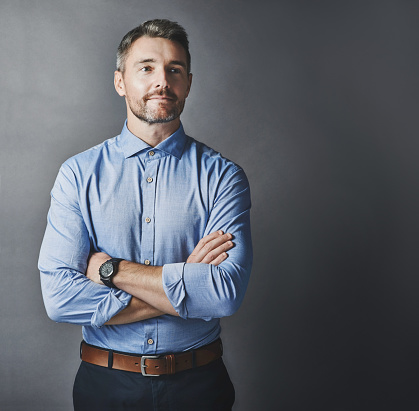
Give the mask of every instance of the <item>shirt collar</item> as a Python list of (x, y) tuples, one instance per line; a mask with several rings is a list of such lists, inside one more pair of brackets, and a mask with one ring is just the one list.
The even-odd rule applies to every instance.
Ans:
[[(184, 132), (183, 125), (180, 123), (180, 127), (170, 136), (155, 147), (155, 149), (164, 151), (166, 153), (174, 156), (179, 159), (181, 158), (187, 139), (187, 137)], [(130, 132), (127, 126), (127, 121), (125, 121), (124, 126), (120, 135), (120, 145), (126, 159), (146, 149), (151, 148), (151, 146)]]

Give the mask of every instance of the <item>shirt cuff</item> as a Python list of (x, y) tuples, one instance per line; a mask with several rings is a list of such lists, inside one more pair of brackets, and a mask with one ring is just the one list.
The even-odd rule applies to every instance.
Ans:
[(132, 296), (122, 290), (110, 289), (110, 292), (108, 294), (99, 304), (91, 319), (91, 325), (94, 327), (99, 328), (103, 326), (104, 324), (121, 311), (128, 305), (131, 300)]
[(181, 318), (186, 319), (188, 315), (185, 300), (186, 295), (184, 282), (183, 277), (185, 263), (184, 262), (180, 263), (167, 264), (163, 266), (162, 277), (163, 284), (163, 288), (167, 297), (175, 310)]

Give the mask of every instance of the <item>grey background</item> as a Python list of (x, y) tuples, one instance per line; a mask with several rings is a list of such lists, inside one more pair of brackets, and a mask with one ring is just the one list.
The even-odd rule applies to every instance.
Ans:
[(124, 33), (148, 18), (165, 17), (181, 22), (190, 35), (194, 83), (182, 119), (187, 133), (206, 143), (244, 167), (252, 184), (252, 215), (255, 262), (248, 293), (238, 314), (223, 320), (225, 359), (238, 393), (235, 410), (418, 410), (418, 230), (419, 226), (418, 161), (418, 1), (271, 1), (135, 0), (0, 1), (0, 142), (0, 256), (0, 410), (72, 410), (71, 390), (78, 363), (78, 346), (82, 331), (76, 326), (51, 322), (44, 311), (36, 262), (45, 226), (51, 188), (60, 164), (71, 156), (119, 133), (125, 118), (124, 102), (113, 90), (115, 50)]

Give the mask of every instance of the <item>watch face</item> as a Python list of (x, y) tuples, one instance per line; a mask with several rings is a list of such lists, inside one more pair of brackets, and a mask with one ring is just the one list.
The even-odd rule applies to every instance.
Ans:
[(113, 271), (113, 267), (112, 263), (106, 263), (102, 266), (101, 273), (104, 278), (108, 278), (112, 275)]

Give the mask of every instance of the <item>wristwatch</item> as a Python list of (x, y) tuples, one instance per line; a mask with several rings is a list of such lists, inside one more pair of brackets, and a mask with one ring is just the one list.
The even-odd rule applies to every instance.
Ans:
[(118, 288), (113, 284), (112, 279), (117, 273), (119, 264), (123, 259), (119, 258), (118, 258), (111, 258), (102, 264), (99, 269), (99, 273), (101, 281), (107, 286), (111, 288)]

